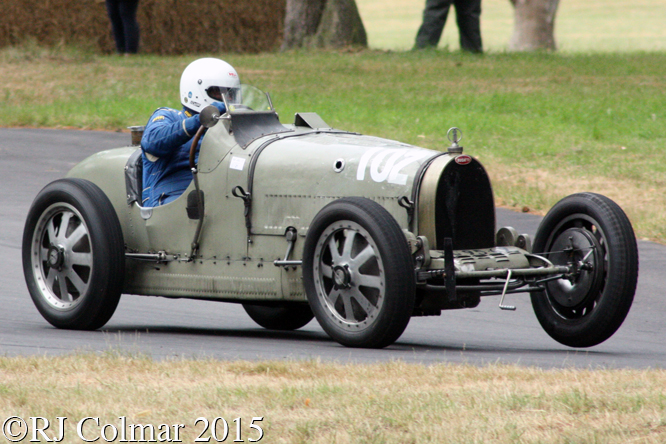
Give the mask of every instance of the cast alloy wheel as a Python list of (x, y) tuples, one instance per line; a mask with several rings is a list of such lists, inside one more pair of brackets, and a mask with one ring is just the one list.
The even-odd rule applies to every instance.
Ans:
[(31, 245), (31, 266), (35, 273), (37, 287), (43, 299), (52, 307), (59, 310), (69, 310), (80, 302), (88, 289), (92, 272), (92, 259), (93, 255), (89, 231), (80, 213), (72, 206), (66, 203), (55, 203), (46, 209), (41, 215), (36, 225)]
[(414, 264), (404, 233), (390, 213), (379, 204), (367, 198), (352, 197), (337, 200), (329, 204), (318, 213), (308, 229), (303, 254), (303, 278), (308, 299), (313, 312), (323, 329), (335, 340), (344, 345), (353, 347), (381, 348), (389, 345), (399, 338), (409, 322), (415, 304), (415, 287)]
[(360, 331), (370, 326), (376, 319), (385, 299), (385, 270), (375, 242), (365, 229), (353, 221), (343, 220), (329, 225), (320, 236), (315, 249), (314, 276), (317, 293), (321, 301), (326, 307), (328, 316), (342, 328), (351, 331)]
[(121, 226), (112, 204), (102, 190), (90, 181), (79, 179), (61, 179), (48, 185), (38, 194), (29, 211), (24, 230), (22, 251), (24, 276), (32, 299), (36, 307), (45, 319), (56, 327), (74, 329), (96, 329), (104, 325), (115, 311), (122, 291), (125, 264), (124, 245)]

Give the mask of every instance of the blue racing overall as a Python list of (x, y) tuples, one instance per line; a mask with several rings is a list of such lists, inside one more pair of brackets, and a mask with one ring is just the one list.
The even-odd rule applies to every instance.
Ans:
[[(200, 126), (199, 115), (186, 109), (180, 111), (169, 108), (158, 108), (150, 118), (146, 126), (141, 142), (143, 165), (143, 180), (142, 207), (152, 207), (169, 203), (182, 194), (189, 185), (193, 177), (189, 165), (189, 155), (192, 139)], [(197, 160), (201, 142), (200, 138), (196, 154)]]

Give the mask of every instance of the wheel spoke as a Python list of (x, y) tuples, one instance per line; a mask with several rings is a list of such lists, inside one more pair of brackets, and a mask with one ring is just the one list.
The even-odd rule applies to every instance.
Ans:
[(60, 289), (60, 299), (64, 301), (72, 301), (72, 299), (68, 292), (66, 284), (65, 277), (62, 273), (58, 273), (58, 281)]
[(57, 274), (57, 271), (53, 268), (49, 268), (46, 278), (45, 283), (46, 287), (50, 290), (53, 290), (53, 286), (55, 278)]
[(367, 275), (361, 274), (355, 278), (355, 284), (358, 286), (363, 286), (367, 287), (381, 289), (382, 278), (379, 276)]
[(330, 279), (333, 279), (333, 271), (331, 267), (330, 266), (323, 263), (320, 264), (321, 272), (322, 276), (326, 277)]
[(70, 251), (83, 237), (87, 235), (87, 231), (85, 226), (82, 222), (71, 234), (64, 242), (65, 247)]
[(87, 286), (87, 285), (78, 275), (73, 269), (69, 269), (64, 272), (64, 274), (70, 281), (74, 287), (75, 287), (79, 294), (83, 294)]
[(50, 219), (47, 224), (47, 230), (49, 238), (48, 241), (51, 245), (55, 243), (57, 239), (55, 231), (54, 220), (55, 219)]
[(334, 307), (337, 302), (338, 298), (340, 297), (341, 293), (339, 290), (333, 288), (329, 294), (328, 293), (327, 298), (332, 307)]
[(377, 309), (374, 305), (372, 305), (368, 299), (356, 288), (352, 292), (354, 298), (365, 312), (368, 317), (374, 314)]
[(330, 251), (333, 263), (337, 263), (339, 262), (341, 257), (340, 256), (336, 242), (334, 237), (332, 235), (328, 243), (328, 247)]
[(66, 239), (66, 234), (67, 228), (69, 225), (70, 220), (73, 215), (74, 214), (70, 212), (67, 212), (63, 213), (59, 228), (58, 229), (57, 240), (64, 242)]
[(355, 317), (354, 316), (350, 295), (347, 293), (342, 293), (341, 296), (343, 301), (345, 312), (345, 319), (349, 321), (356, 321)]
[(87, 253), (69, 252), (68, 256), (72, 265), (81, 265), (90, 267), (92, 264), (92, 253)]
[(344, 231), (345, 235), (345, 239), (341, 256), (342, 261), (349, 261), (351, 258), (351, 253), (354, 242), (357, 232), (353, 230), (349, 229)]
[(375, 256), (375, 252), (372, 246), (368, 244), (359, 254), (354, 257), (351, 261), (355, 269), (362, 267), (367, 261)]

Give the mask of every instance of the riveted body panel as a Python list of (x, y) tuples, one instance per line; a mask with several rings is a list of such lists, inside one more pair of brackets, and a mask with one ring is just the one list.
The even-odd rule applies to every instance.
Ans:
[[(87, 179), (98, 185), (109, 197), (118, 215), (123, 231), (126, 250), (129, 254), (160, 254), (168, 259), (158, 263), (128, 260), (125, 291), (134, 294), (230, 300), (260, 301), (265, 300), (306, 301), (300, 266), (276, 267), (272, 262), (286, 259), (297, 262), (302, 259), (304, 240), (311, 222), (324, 205), (346, 196), (366, 197), (382, 205), (411, 237), (424, 235), (436, 242), (439, 234), (451, 232), (437, 227), (442, 205), (446, 205), (442, 184), (446, 179), (445, 171), (455, 156), (386, 139), (336, 130), (287, 125), (284, 131), (261, 136), (242, 145), (236, 142), (231, 120), (220, 120), (220, 124), (208, 129), (203, 139), (197, 167), (200, 187), (205, 197), (204, 215), (196, 258), (191, 257), (192, 245), (199, 221), (187, 217), (187, 195), (194, 190), (194, 182), (179, 198), (168, 204), (152, 208), (142, 208), (135, 202), (128, 205), (123, 172), (125, 164), (137, 147), (126, 147), (95, 154), (72, 169), (67, 176)], [(296, 230), (295, 242), (287, 257), (288, 244), (284, 235), (290, 227)], [(455, 196), (464, 195), (464, 190), (455, 189)], [(466, 225), (464, 214), (457, 223)], [(493, 196), (488, 183), (486, 195)], [(239, 198), (242, 192), (247, 193), (248, 199)], [(483, 168), (474, 160), (477, 170)]]
[[(326, 204), (345, 196), (362, 196), (374, 200), (389, 210), (401, 227), (409, 229), (408, 211), (398, 204), (399, 199), (412, 194), (415, 175), (421, 165), (440, 153), (391, 140), (333, 130), (318, 130), (292, 126), (290, 131), (258, 138), (244, 147), (236, 143), (230, 123), (224, 122), (208, 130), (203, 140), (198, 165), (200, 187), (205, 196), (204, 218), (197, 260), (190, 260), (191, 245), (198, 221), (186, 216), (187, 194), (194, 190), (193, 182), (179, 198), (168, 204), (153, 208), (142, 208), (137, 203), (127, 204), (123, 172), (125, 163), (137, 147), (120, 148), (95, 154), (72, 169), (67, 176), (87, 179), (98, 185), (110, 198), (121, 222), (127, 252), (145, 254), (163, 252), (173, 260), (158, 264), (127, 260), (126, 290), (127, 293), (179, 297), (255, 300), (277, 300), (306, 301), (300, 267), (275, 267), (271, 262), (283, 258), (288, 246), (283, 235), (288, 227), (294, 227), (298, 234), (290, 259), (299, 261), (302, 257), (303, 240), (312, 219)], [(252, 192), (249, 236), (246, 222), (244, 201), (233, 195), (232, 190), (239, 186)]]

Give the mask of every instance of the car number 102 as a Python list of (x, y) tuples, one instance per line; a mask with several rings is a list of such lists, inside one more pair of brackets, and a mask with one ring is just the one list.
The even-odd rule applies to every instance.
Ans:
[[(210, 433), (214, 441), (219, 442), (223, 442), (229, 437), (230, 429), (228, 422), (223, 417), (217, 417), (210, 421), (204, 417), (198, 417), (194, 423), (196, 428), (200, 422), (203, 426), (203, 429), (194, 442), (210, 442), (211, 437), (204, 437), (210, 427)], [(254, 423), (263, 421), (264, 417), (253, 417), (250, 423), (249, 427), (258, 431), (258, 439), (248, 438), (248, 442), (258, 442), (263, 438), (264, 434), (263, 429), (258, 425)], [(246, 442), (242, 439), (241, 426), (241, 417), (238, 417), (231, 421), (235, 424), (235, 431), (236, 439), (232, 442)]]
[(357, 180), (361, 181), (365, 180), (366, 171), (369, 166), (371, 179), (376, 182), (382, 182), (386, 181), (392, 184), (405, 185), (409, 176), (400, 172), (411, 163), (416, 163), (424, 158), (432, 155), (432, 153), (424, 150), (412, 149), (399, 149), (373, 148), (368, 150), (364, 153), (359, 161), (357, 172)]

